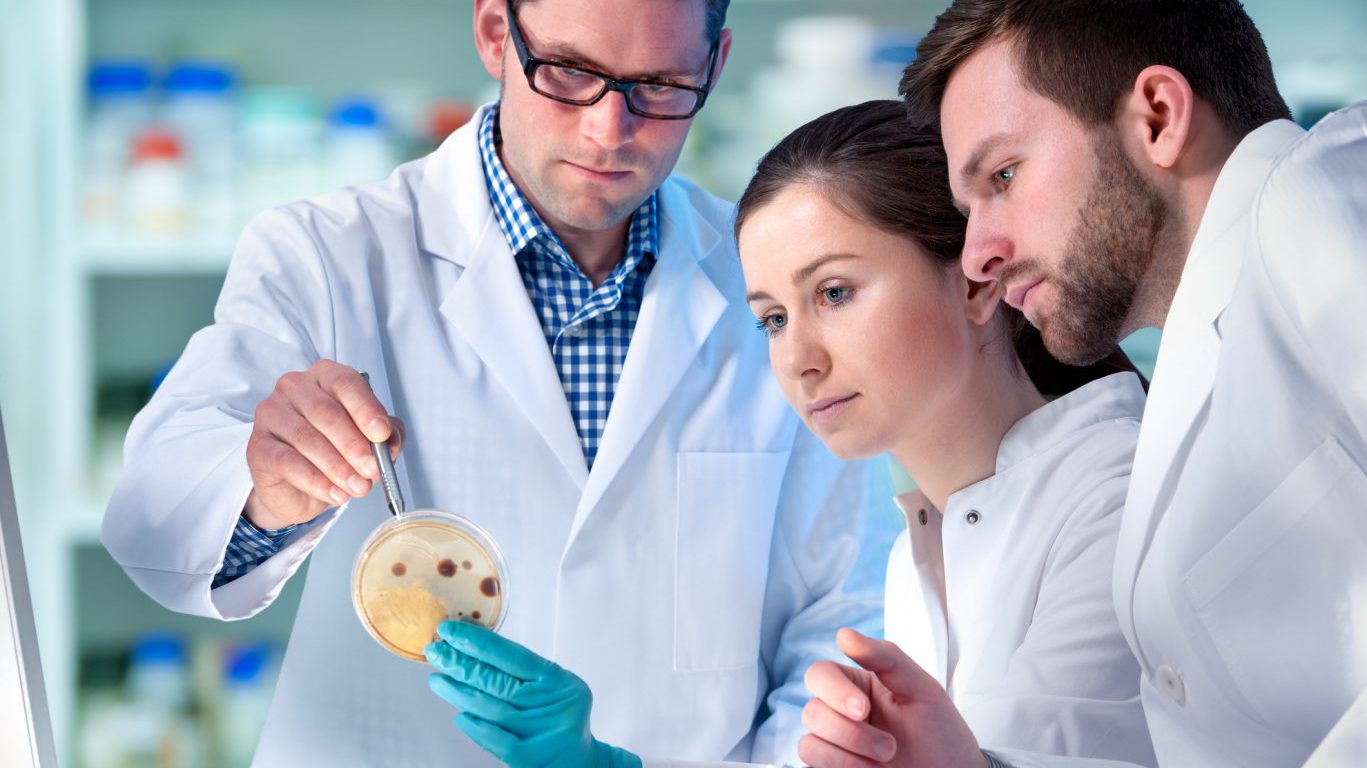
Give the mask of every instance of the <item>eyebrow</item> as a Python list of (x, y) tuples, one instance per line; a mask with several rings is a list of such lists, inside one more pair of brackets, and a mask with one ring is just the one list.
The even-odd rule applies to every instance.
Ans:
[(660, 70), (623, 76), (614, 75), (609, 68), (603, 64), (575, 49), (571, 44), (555, 41), (540, 42), (538, 47), (543, 48), (541, 58), (548, 58), (580, 64), (604, 74), (608, 74), (616, 79), (629, 81), (685, 77), (699, 75), (701, 70), (707, 66), (705, 61), (700, 67), (690, 68), (679, 68)]
[[(961, 180), (971, 183), (981, 172), (981, 168), (988, 155), (1007, 143), (1015, 137), (1011, 133), (1001, 132), (987, 137), (978, 144), (959, 174)], [(958, 208), (960, 204), (956, 199), (955, 203)]]
[[(858, 254), (848, 253), (831, 253), (818, 258), (793, 273), (792, 281), (795, 286), (809, 279), (820, 267), (832, 262), (859, 258)], [(773, 300), (771, 295), (763, 291), (754, 291), (747, 294), (747, 303), (762, 299)]]

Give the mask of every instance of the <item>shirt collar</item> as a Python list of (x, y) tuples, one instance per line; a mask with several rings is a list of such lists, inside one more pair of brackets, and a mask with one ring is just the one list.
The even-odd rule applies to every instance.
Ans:
[(1290, 120), (1275, 120), (1261, 126), (1244, 137), (1224, 164), (1218, 175), (1190, 248), (1174, 300), (1163, 327), (1184, 326), (1189, 323), (1206, 324), (1214, 321), (1230, 300), (1245, 252), (1242, 247), (1223, 247), (1221, 243), (1227, 234), (1244, 235), (1245, 230), (1234, 228), (1247, 222), (1259, 193), (1277, 158), (1306, 132)]
[[(498, 154), (497, 148), (501, 140), (499, 132), (499, 104), (495, 103), (487, 110), (479, 127), (478, 140), (487, 189), (494, 214), (512, 252), (518, 255), (533, 244), (540, 243), (550, 255), (577, 269), (558, 235), (541, 219), (525, 196), (512, 180)], [(629, 227), (625, 258), (622, 266), (628, 272), (640, 263), (652, 263), (658, 251), (658, 191), (651, 194), (634, 213)]]
[(1093, 381), (1049, 402), (1022, 418), (1006, 432), (998, 450), (996, 470), (999, 474), (1053, 447), (1071, 435), (1096, 424), (1121, 419), (1140, 419), (1144, 410), (1145, 394), (1137, 374), (1124, 372), (1109, 375)]

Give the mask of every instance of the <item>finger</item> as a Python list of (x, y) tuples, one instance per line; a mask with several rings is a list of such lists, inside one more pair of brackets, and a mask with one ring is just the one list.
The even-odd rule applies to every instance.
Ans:
[(476, 715), (485, 720), (504, 726), (521, 714), (521, 710), (513, 705), (442, 673), (433, 673), (428, 679), (430, 689), (438, 696), (459, 710)]
[(445, 642), (434, 642), (425, 647), (425, 657), (438, 670), (455, 680), (480, 690), (489, 695), (510, 703), (514, 702), (524, 682), (465, 653)]
[(463, 712), (454, 719), (457, 727), (479, 746), (506, 764), (511, 762), (511, 758), (520, 743), (520, 739), (506, 730), (477, 716)]
[(803, 724), (807, 731), (824, 741), (847, 752), (881, 762), (888, 762), (897, 752), (897, 743), (891, 735), (865, 722), (851, 720), (819, 699), (813, 699), (804, 706), (802, 717)]
[(308, 417), (297, 410), (300, 406), (292, 398), (287, 406), (265, 405), (259, 411), (264, 418), (262, 426), (278, 439), (293, 449), (324, 475), (330, 483), (356, 497), (363, 496), (369, 492), (371, 483), (359, 474), (353, 464), (339, 452), (333, 441), (316, 427), (312, 417)]
[(386, 442), (392, 433), (392, 426), (389, 415), (374, 393), (369, 383), (355, 369), (335, 363), (319, 367), (318, 378), (320, 388), (344, 407), (355, 426), (364, 432), (364, 438), (371, 442)]
[[(374, 456), (371, 443), (361, 431), (346, 408), (331, 394), (322, 388), (317, 382), (306, 378), (285, 383), (283, 379), (280, 391), (288, 400), (290, 406), (316, 430), (326, 438), (334, 451), (346, 460), (356, 476), (374, 480), (379, 478), (379, 468)], [(367, 482), (364, 491), (358, 492), (359, 483), (350, 488), (355, 495), (363, 495), (370, 490)]]
[(893, 693), (908, 697), (915, 701), (922, 701), (945, 696), (945, 691), (939, 682), (927, 673), (893, 643), (868, 637), (848, 628), (842, 628), (837, 634), (837, 644), (846, 655), (865, 669), (877, 675), (879, 681)]
[(815, 768), (884, 768), (883, 764), (873, 761), (861, 756), (850, 753), (811, 734), (807, 734), (799, 742), (798, 752), (803, 764)]
[(528, 649), (481, 626), (469, 622), (445, 621), (438, 626), (438, 635), (458, 650), (524, 681), (536, 680), (556, 668), (553, 664)]
[(811, 693), (834, 709), (855, 720), (864, 720), (871, 710), (871, 704), (866, 690), (854, 681), (855, 676), (859, 671), (829, 661), (815, 662), (808, 668), (803, 680)]
[(248, 448), (248, 461), (253, 470), (275, 478), (328, 506), (344, 504), (350, 497), (346, 491), (335, 484), (312, 463), (291, 446), (268, 432), (259, 437), (251, 439)]

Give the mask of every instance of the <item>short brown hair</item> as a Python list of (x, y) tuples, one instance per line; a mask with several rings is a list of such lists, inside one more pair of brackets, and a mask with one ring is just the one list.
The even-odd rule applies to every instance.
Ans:
[[(936, 266), (957, 269), (965, 241), (967, 219), (953, 205), (945, 153), (936, 130), (908, 124), (902, 102), (878, 100), (836, 110), (799, 127), (765, 155), (737, 205), (735, 228), (737, 236), (748, 218), (793, 184), (809, 184), (821, 191), (829, 202), (851, 217), (915, 243)], [(1035, 387), (1047, 397), (1060, 396), (1094, 380), (1122, 371), (1138, 372), (1125, 354), (1118, 348), (1102, 360), (1082, 368), (1064, 365), (1049, 354), (1039, 332), (1015, 309), (1003, 303), (998, 307), (1015, 356)]]
[[(724, 27), (730, 0), (706, 0), (706, 23), (705, 28), (706, 40), (710, 43), (716, 43), (719, 39), (721, 32)], [(535, 2), (535, 0), (508, 0), (509, 5), (515, 12), (519, 6)]]
[(907, 66), (899, 88), (912, 121), (919, 124), (938, 125), (940, 106), (949, 78), (960, 64), (988, 42), (1011, 38), (1017, 45), (1020, 72), (1026, 86), (1061, 105), (1084, 124), (1092, 127), (1112, 121), (1119, 101), (1129, 92), (1139, 72), (1151, 65), (1169, 65), (1186, 77), (1195, 95), (1210, 104), (1228, 131), (1240, 137), (1273, 119), (1290, 117), (1290, 111), (1278, 90), (1263, 39), (1238, 0), (955, 0), (917, 46), (917, 58)]

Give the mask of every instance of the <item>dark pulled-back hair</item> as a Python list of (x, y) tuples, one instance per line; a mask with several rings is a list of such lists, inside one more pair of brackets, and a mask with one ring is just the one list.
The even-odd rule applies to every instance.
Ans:
[(986, 44), (1003, 38), (1016, 42), (1020, 77), (1027, 87), (1061, 105), (1084, 124), (1093, 127), (1111, 121), (1122, 98), (1130, 92), (1139, 73), (1150, 65), (1167, 65), (1182, 73), (1196, 96), (1209, 103), (1226, 129), (1239, 138), (1272, 119), (1290, 118), (1290, 111), (1278, 90), (1264, 41), (1238, 0), (955, 0), (917, 46), (917, 57), (906, 69), (899, 89), (913, 123), (936, 124), (947, 83), (957, 67)]
[[(727, 13), (729, 8), (730, 0), (706, 0), (706, 21), (705, 28), (706, 40), (710, 43), (717, 42), (725, 25)], [(513, 11), (522, 6), (536, 2), (536, 0), (507, 0)]]
[[(965, 240), (966, 219), (953, 205), (948, 179), (947, 162), (937, 130), (908, 124), (902, 102), (878, 100), (840, 109), (809, 122), (785, 138), (764, 156), (737, 206), (735, 229), (737, 237), (749, 216), (794, 184), (807, 184), (821, 191), (831, 203), (852, 217), (916, 243), (935, 264), (948, 268), (959, 263)], [(1016, 310), (1003, 303), (998, 307), (1015, 353), (1027, 375), (1041, 393), (1051, 397), (1063, 395), (1091, 381), (1122, 371), (1135, 371), (1134, 366), (1120, 350), (1088, 367), (1072, 367), (1055, 360), (1046, 350), (1040, 333)]]

